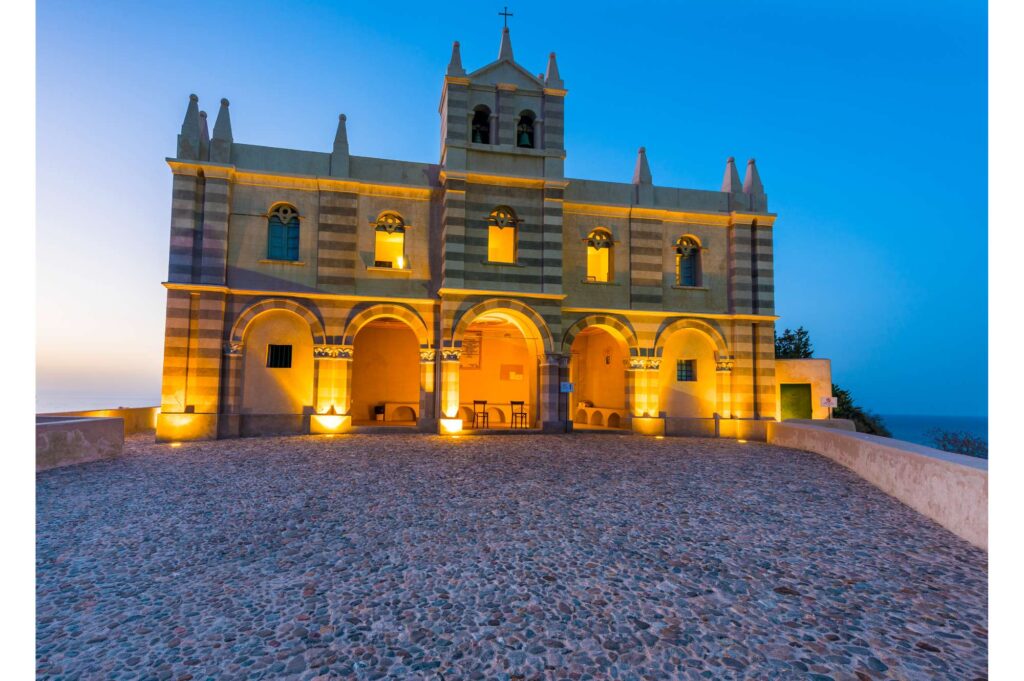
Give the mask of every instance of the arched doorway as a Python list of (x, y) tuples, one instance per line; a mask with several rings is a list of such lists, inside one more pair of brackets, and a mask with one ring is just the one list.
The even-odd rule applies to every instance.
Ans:
[(664, 343), (661, 366), (659, 372), (659, 404), (666, 417), (709, 418), (714, 415), (717, 403), (716, 346), (708, 335), (696, 328), (682, 328), (672, 333)]
[(539, 355), (542, 351), (543, 343), (534, 325), (512, 311), (493, 310), (477, 315), (463, 332), (459, 371), (459, 415), (468, 427), (473, 427), (475, 401), (485, 401), (489, 428), (511, 428), (512, 401), (523, 402), (529, 427), (534, 427), (539, 414), (538, 383)]
[(405, 321), (391, 317), (379, 317), (361, 326), (353, 339), (352, 384), (351, 412), (354, 425), (393, 425), (414, 426), (420, 415), (420, 390), (419, 341), (415, 333)]
[(302, 414), (306, 408), (313, 406), (314, 365), (312, 333), (308, 321), (294, 312), (283, 309), (270, 309), (255, 316), (245, 329), (243, 341), (242, 414), (288, 415)]
[(628, 414), (626, 410), (627, 394), (626, 372), (628, 368), (629, 351), (625, 341), (601, 326), (592, 325), (583, 329), (574, 337), (570, 350), (570, 379), (574, 387), (570, 409), (575, 427), (587, 428), (594, 427), (617, 428), (627, 426)]

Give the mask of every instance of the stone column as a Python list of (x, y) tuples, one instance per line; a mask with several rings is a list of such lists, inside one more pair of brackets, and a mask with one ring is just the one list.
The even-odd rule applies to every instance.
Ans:
[(243, 344), (238, 342), (226, 342), (224, 346), (224, 358), (222, 392), (222, 403), (221, 412), (228, 414), (238, 414), (241, 408), (242, 390)]
[(630, 368), (627, 375), (627, 382), (630, 394), (628, 399), (633, 415), (637, 417), (659, 417), (659, 384), (658, 375), (661, 364), (661, 358), (644, 357), (630, 359)]
[(499, 143), (498, 136), (498, 117), (497, 113), (491, 113), (489, 117), (489, 136), (490, 144), (495, 145)]
[(452, 419), (457, 418), (459, 414), (459, 377), (461, 349), (448, 348), (441, 350), (441, 417)]
[(539, 149), (544, 149), (543, 135), (544, 125), (544, 120), (538, 117), (534, 122), (534, 148)]
[(351, 393), (352, 375), (353, 345), (323, 345), (314, 347), (314, 358), (315, 412), (322, 414), (330, 412), (332, 408), (336, 415), (350, 415), (352, 397)]
[(560, 412), (559, 407), (560, 396), (559, 387), (560, 370), (565, 357), (556, 353), (546, 353), (541, 360), (539, 371), (538, 391), (540, 403), (537, 417), (540, 426), (544, 432), (560, 432), (564, 431), (564, 425), (559, 419)]
[(723, 418), (731, 418), (732, 386), (732, 371), (734, 360), (731, 356), (720, 356), (716, 358), (716, 411)]
[(419, 415), (418, 426), (421, 431), (434, 431), (437, 426), (434, 406), (436, 351), (431, 349), (420, 349), (420, 382), (419, 405)]

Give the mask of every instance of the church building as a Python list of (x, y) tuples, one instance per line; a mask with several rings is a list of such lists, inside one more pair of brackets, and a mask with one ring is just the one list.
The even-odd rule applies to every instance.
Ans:
[(162, 395), (157, 437), (163, 441), (288, 433), (337, 433), (389, 427), (435, 432), (484, 431), (561, 432), (584, 429), (623, 429), (648, 434), (763, 437), (764, 420), (781, 418), (774, 336), (773, 228), (775, 220), (753, 158), (746, 163), (743, 180), (730, 157), (719, 190), (673, 188), (655, 184), (644, 147), (638, 150), (630, 182), (609, 182), (565, 177), (565, 107), (568, 91), (552, 52), (544, 73), (535, 75), (515, 61), (509, 30), (503, 29), (497, 59), (471, 72), (463, 68), (458, 42), (454, 43), (440, 98), (440, 158), (433, 164), (350, 155), (344, 114), (330, 151), (304, 151), (239, 143), (233, 139), (228, 100), (222, 98), (211, 135), (196, 96), (191, 95), (171, 166), (173, 188)]

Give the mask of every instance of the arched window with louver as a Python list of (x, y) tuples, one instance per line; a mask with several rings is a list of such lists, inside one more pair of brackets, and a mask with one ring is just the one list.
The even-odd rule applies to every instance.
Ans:
[(694, 237), (687, 235), (679, 238), (675, 244), (676, 262), (676, 277), (678, 286), (696, 287), (701, 285), (701, 264), (700, 259), (701, 247), (699, 242)]
[(276, 204), (272, 209), (268, 217), (267, 260), (299, 261), (299, 253), (300, 220), (297, 210), (289, 204)]

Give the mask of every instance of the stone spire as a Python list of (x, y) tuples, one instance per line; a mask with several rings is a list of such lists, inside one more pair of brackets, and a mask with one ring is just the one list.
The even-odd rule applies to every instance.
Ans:
[(211, 145), (210, 160), (217, 163), (229, 163), (231, 146), (233, 141), (229, 110), (229, 101), (225, 98), (220, 101), (220, 107), (214, 127)]
[(648, 162), (645, 147), (640, 147), (638, 153), (632, 181), (633, 185), (652, 185), (652, 176)]
[(500, 46), (498, 61), (505, 60), (513, 62), (514, 60), (509, 30), (507, 26), (503, 28)]
[(350, 160), (349, 146), (347, 135), (347, 116), (343, 113), (338, 116), (338, 124), (331, 157), (330, 172), (331, 176), (341, 177), (345, 177), (349, 176)]
[(453, 42), (451, 59), (447, 69), (446, 75), (451, 76), (465, 76), (466, 74), (461, 61), (460, 44), (457, 40)]
[(727, 160), (727, 164), (723, 178), (721, 188), (721, 192), (726, 193), (738, 193), (742, 192), (742, 187), (736, 166), (734, 157), (730, 156)]
[(646, 155), (646, 150), (644, 146), (639, 148), (632, 182), (635, 189), (635, 200), (637, 205), (653, 205), (654, 196), (654, 192), (652, 176)]
[(210, 148), (210, 137), (207, 118), (207, 114), (204, 110), (199, 112), (200, 124), (199, 153), (199, 160), (209, 160)]
[(547, 87), (557, 89), (564, 89), (564, 83), (560, 77), (556, 60), (556, 56), (555, 52), (551, 52), (549, 56), (544, 82)]
[(199, 155), (200, 138), (201, 134), (200, 127), (200, 120), (197, 95), (191, 94), (189, 98), (189, 102), (177, 141), (177, 157), (183, 159), (197, 159)]
[(759, 196), (763, 196), (765, 192), (756, 166), (755, 159), (751, 158), (748, 162), (742, 188), (744, 193)]

